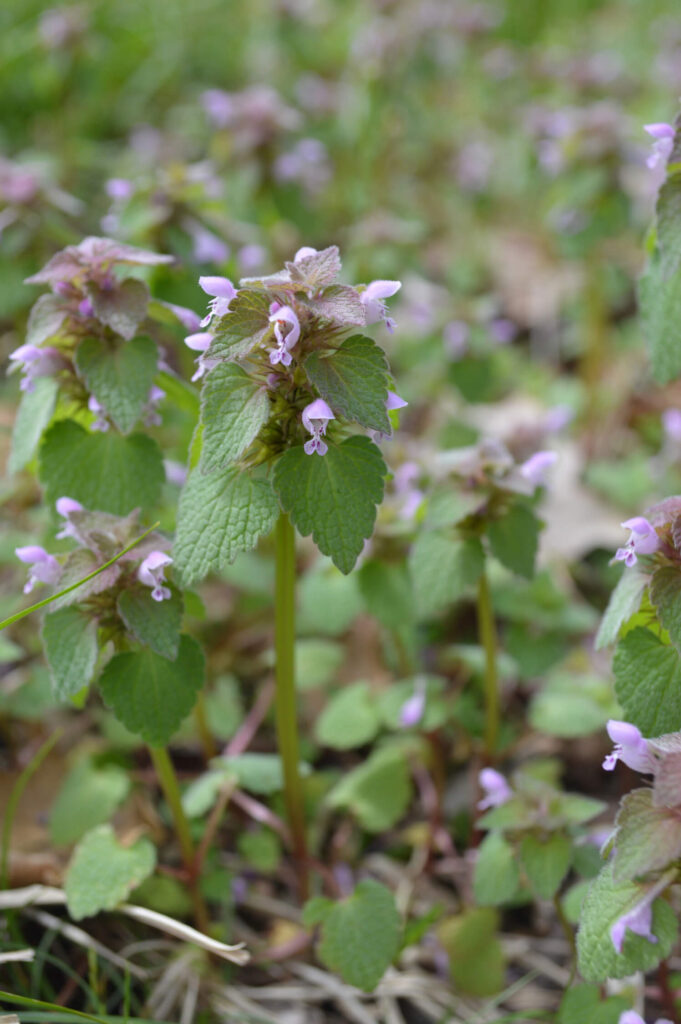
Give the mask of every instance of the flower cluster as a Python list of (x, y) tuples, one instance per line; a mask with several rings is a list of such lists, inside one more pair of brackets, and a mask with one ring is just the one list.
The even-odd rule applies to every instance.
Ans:
[[(124, 518), (98, 512), (89, 512), (75, 499), (65, 496), (56, 501), (56, 511), (63, 521), (56, 538), (75, 540), (79, 548), (89, 551), (94, 557), (90, 571), (103, 564), (130, 542), (138, 526), (136, 513)], [(115, 585), (116, 593), (136, 580), (150, 589), (152, 600), (159, 602), (171, 598), (171, 591), (165, 584), (165, 571), (174, 561), (160, 546), (166, 547), (168, 542), (158, 534), (153, 533), (142, 543), (121, 557), (119, 561), (105, 570), (92, 580), (87, 595), (100, 594)], [(30, 568), (23, 593), (29, 594), (37, 583), (56, 587), (70, 565), (76, 565), (73, 555), (58, 558), (36, 544), (15, 548), (16, 557)]]
[[(335, 283), (341, 266), (337, 247), (333, 246), (321, 251), (304, 245), (281, 272), (268, 276), (242, 279), (238, 288), (226, 277), (200, 277), (199, 285), (210, 297), (208, 310), (200, 325), (203, 330), (189, 334), (184, 343), (199, 354), (193, 380), (199, 380), (225, 360), (238, 362), (270, 393), (272, 403), (278, 402), (277, 430), (286, 434), (289, 443), (302, 440), (305, 454), (325, 456), (329, 449), (326, 437), (330, 422), (348, 419), (346, 402), (336, 404), (333, 391), (319, 392), (319, 385), (307, 370), (309, 357), (321, 355), (329, 366), (343, 345), (339, 337), (351, 329), (383, 322), (390, 332), (397, 326), (387, 312), (386, 301), (402, 287), (399, 281), (376, 280), (365, 286), (352, 287)], [(387, 370), (381, 353), (375, 374), (387, 414), (406, 406), (406, 402), (387, 387)], [(390, 420), (384, 413), (380, 431), (365, 423), (376, 442), (391, 436)], [(225, 351), (224, 339), (244, 338), (232, 351)], [(297, 429), (284, 429), (286, 410)], [(370, 339), (363, 340), (380, 352)], [(309, 437), (300, 434), (300, 426)]]
[(660, 541), (656, 530), (646, 518), (638, 516), (623, 522), (622, 527), (630, 531), (630, 537), (624, 546), (618, 549), (615, 555), (615, 560), (624, 562), (627, 567), (632, 567), (637, 563), (639, 555), (649, 555), (655, 553), (660, 546)]
[[(104, 393), (89, 393), (89, 381), (78, 361), (79, 346), (87, 339), (98, 339), (107, 345), (102, 358), (112, 357), (118, 347), (136, 337), (149, 313), (150, 294), (145, 283), (137, 278), (122, 276), (121, 269), (130, 266), (143, 267), (170, 263), (173, 258), (156, 254), (105, 238), (88, 237), (78, 245), (70, 246), (53, 256), (43, 269), (26, 280), (30, 284), (48, 284), (52, 291), (39, 297), (30, 315), (26, 341), (10, 354), (9, 372), (22, 372), (21, 391), (32, 392), (39, 378), (56, 378), (72, 401), (87, 408), (93, 415), (92, 430), (108, 430), (113, 422), (110, 411), (105, 405)], [(150, 381), (147, 400), (138, 413), (148, 425), (158, 422), (157, 404), (165, 397), (164, 392)], [(189, 328), (198, 327), (198, 317), (190, 310), (169, 303), (160, 303)], [(162, 360), (159, 353), (157, 363), (160, 368)]]

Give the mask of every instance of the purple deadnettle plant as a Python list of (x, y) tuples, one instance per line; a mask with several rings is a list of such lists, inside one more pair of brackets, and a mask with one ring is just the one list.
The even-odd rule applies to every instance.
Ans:
[(373, 529), (377, 507), (383, 497), (386, 466), (372, 438), (392, 435), (390, 414), (406, 405), (394, 391), (385, 354), (377, 342), (363, 331), (372, 324), (394, 327), (385, 302), (400, 289), (400, 281), (377, 281), (357, 287), (339, 282), (341, 263), (337, 246), (319, 250), (306, 245), (277, 273), (242, 279), (237, 288), (226, 278), (202, 277), (199, 284), (212, 299), (200, 333), (190, 335), (185, 343), (200, 354), (194, 379), (201, 381), (201, 425), (192, 450), (193, 467), (181, 496), (172, 568), (187, 586), (254, 545), (260, 536), (275, 528), (276, 575), (275, 630), (278, 741), (283, 764), (287, 807), (302, 892), (307, 890), (307, 859), (295, 707), (294, 646), (295, 529), (312, 540), (345, 574), (351, 571)]

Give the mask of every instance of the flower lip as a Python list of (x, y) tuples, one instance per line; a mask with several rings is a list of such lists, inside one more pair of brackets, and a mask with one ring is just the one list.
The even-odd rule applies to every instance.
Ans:
[[(302, 418), (303, 425), (309, 432), (314, 433), (316, 429), (321, 429), (323, 433), (329, 420), (335, 419), (335, 415), (328, 404), (323, 399), (318, 398), (303, 409)], [(314, 421), (320, 424), (319, 428), (314, 425)]]
[(368, 285), (364, 291), (360, 294), (360, 298), (363, 303), (367, 303), (377, 299), (383, 299), (391, 297), (399, 291), (402, 285), (400, 281), (382, 280), (375, 280)]
[(665, 139), (674, 138), (675, 130), (671, 124), (667, 123), (651, 123), (643, 126), (644, 130), (655, 139)]
[(140, 564), (137, 574), (138, 578), (143, 584), (152, 588), (151, 598), (159, 602), (171, 598), (172, 594), (169, 588), (163, 585), (165, 581), (164, 572), (166, 567), (172, 563), (173, 559), (163, 551), (154, 550)]
[(59, 515), (63, 517), (68, 517), (73, 512), (83, 511), (83, 505), (77, 501), (66, 496), (57, 499), (55, 507)]
[(520, 475), (536, 487), (543, 485), (546, 471), (557, 461), (558, 457), (556, 452), (546, 450), (535, 453), (522, 463), (519, 469)]
[(192, 351), (204, 352), (209, 348), (214, 336), (208, 332), (198, 332), (189, 335), (184, 338), (184, 342)]
[(219, 276), (199, 276), (199, 285), (206, 294), (217, 298), (232, 299), (236, 294), (236, 290), (233, 284), (228, 278)]
[(396, 393), (389, 390), (388, 393), (388, 397), (386, 403), (386, 410), (389, 411), (400, 409), (408, 406), (408, 402), (404, 400), (398, 395)]
[(14, 549), (16, 555), (24, 564), (37, 564), (47, 562), (54, 557), (44, 550), (44, 548), (36, 545), (28, 545)]
[(304, 246), (297, 250), (294, 256), (294, 263), (297, 263), (304, 259), (317, 254), (318, 250), (308, 246)]
[(478, 781), (485, 794), (484, 798), (478, 802), (478, 809), (484, 810), (504, 804), (512, 797), (513, 793), (505, 777), (495, 769), (489, 768), (483, 768), (479, 774)]

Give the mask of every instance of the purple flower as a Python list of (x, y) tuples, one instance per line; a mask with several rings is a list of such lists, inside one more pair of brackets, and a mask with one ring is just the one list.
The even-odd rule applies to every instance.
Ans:
[(665, 434), (668, 439), (676, 443), (681, 442), (681, 409), (670, 408), (665, 410), (662, 416), (662, 423)]
[(256, 271), (263, 266), (266, 258), (266, 252), (263, 246), (253, 243), (244, 246), (238, 250), (237, 257), (242, 270), (248, 273)]
[[(300, 326), (298, 318), (294, 310), (289, 306), (283, 306), (275, 302), (271, 304), (269, 321), (274, 324), (274, 331), (278, 346), (270, 354), (270, 362), (273, 366), (280, 362), (285, 366), (289, 366), (292, 361), (290, 351), (300, 338)], [(288, 328), (287, 333), (282, 332), (284, 327)]]
[(218, 360), (208, 358), (206, 354), (213, 339), (213, 335), (208, 332), (198, 332), (185, 337), (184, 342), (189, 348), (200, 353), (199, 357), (196, 361), (197, 369), (191, 379), (193, 382), (199, 379), (217, 364)]
[(191, 331), (197, 331), (200, 326), (201, 317), (192, 310), (188, 308), (168, 302), (163, 301), (162, 305), (173, 313), (184, 327)]
[(443, 336), (446, 352), (453, 359), (460, 359), (465, 353), (467, 348), (470, 331), (468, 324), (460, 320), (452, 320), (447, 323), (443, 329)]
[(201, 104), (216, 128), (224, 128), (228, 126), (234, 118), (235, 110), (235, 105), (231, 94), (221, 89), (208, 89), (203, 92), (201, 96)]
[(142, 561), (137, 574), (138, 578), (143, 584), (152, 588), (151, 598), (158, 602), (171, 598), (171, 590), (163, 585), (165, 568), (173, 562), (172, 558), (163, 552), (159, 551), (153, 551)]
[(559, 433), (571, 422), (574, 417), (574, 412), (568, 405), (557, 405), (547, 411), (544, 419), (543, 426), (544, 430), (548, 433)]
[(25, 375), (20, 384), (20, 390), (31, 393), (35, 388), (35, 379), (42, 377), (50, 377), (68, 366), (67, 362), (58, 349), (49, 346), (41, 348), (30, 343), (19, 347), (10, 354), (10, 373), (21, 366)]
[[(385, 407), (388, 412), (406, 407), (408, 403), (395, 393), (389, 390), (387, 399), (385, 403)], [(392, 437), (392, 428), (389, 432), (375, 431), (370, 432), (373, 439), (376, 443), (380, 443), (381, 441)]]
[(186, 481), (188, 473), (186, 466), (174, 460), (165, 459), (163, 463), (165, 471), (166, 480), (170, 483), (178, 487), (183, 487)]
[(537, 487), (544, 485), (546, 472), (558, 459), (557, 453), (550, 451), (541, 451), (534, 454), (523, 463), (521, 465), (519, 469), (521, 476), (529, 482), (532, 486)]
[(615, 555), (615, 560), (625, 562), (626, 567), (631, 567), (636, 564), (638, 555), (645, 555), (654, 553), (659, 547), (660, 541), (655, 529), (645, 517), (634, 517), (620, 524), (622, 527), (631, 531), (630, 536), (624, 547), (618, 549)]
[(110, 425), (106, 417), (106, 411), (102, 405), (97, 400), (94, 395), (90, 395), (88, 402), (88, 408), (96, 417), (92, 425), (92, 430), (104, 432), (108, 431)]
[(667, 123), (652, 123), (643, 126), (645, 131), (654, 138), (652, 154), (648, 158), (646, 162), (648, 168), (652, 170), (662, 165), (665, 165), (673, 149), (674, 143), (675, 130), (673, 126)]
[(302, 246), (295, 254), (294, 259), (294, 263), (297, 263), (304, 259), (314, 255), (319, 251), (309, 246)]
[(53, 585), (59, 580), (61, 569), (55, 557), (39, 546), (30, 545), (14, 549), (16, 556), (24, 563), (30, 566), (28, 580), (23, 589), (24, 594), (30, 593), (37, 582)]
[(71, 537), (75, 539), (79, 540), (77, 529), (70, 521), (70, 513), (83, 511), (83, 506), (77, 501), (66, 496), (59, 498), (56, 502), (56, 510), (58, 514), (66, 520), (56, 535), (56, 539), (63, 539)]
[(111, 178), (106, 182), (105, 187), (108, 196), (115, 201), (123, 202), (129, 199), (132, 195), (134, 191), (134, 185), (130, 180), (122, 178)]
[(407, 520), (412, 519), (423, 501), (424, 493), (415, 484), (421, 475), (421, 470), (417, 463), (409, 461), (402, 464), (395, 472), (393, 478), (393, 484), (395, 492), (402, 500), (402, 506), (399, 513), (401, 518)]
[[(619, 1018), (618, 1024), (645, 1024), (644, 1020), (635, 1010), (629, 1010), (622, 1013)], [(667, 1019), (658, 1019), (657, 1024), (672, 1024), (672, 1022)]]
[(325, 401), (320, 398), (306, 406), (302, 414), (302, 421), (306, 430), (312, 434), (312, 438), (304, 444), (304, 452), (310, 456), (316, 452), (321, 456), (325, 455), (328, 450), (328, 445), (321, 439), (326, 432), (328, 422), (336, 416)]
[(610, 937), (616, 952), (620, 955), (627, 930), (643, 937), (655, 945), (658, 941), (657, 937), (652, 933), (652, 905), (659, 894), (669, 885), (671, 878), (670, 874), (666, 873), (653, 885), (647, 889), (642, 897), (633, 908), (617, 919), (610, 929)]
[(423, 679), (417, 679), (412, 696), (407, 699), (400, 708), (399, 718), (400, 724), (403, 728), (409, 728), (418, 725), (423, 717), (425, 711), (426, 701), (425, 684)]
[(479, 774), (479, 783), (485, 794), (484, 798), (478, 802), (478, 809), (483, 810), (502, 805), (512, 798), (513, 794), (508, 782), (502, 774), (491, 768), (484, 768)]
[(217, 276), (200, 276), (199, 284), (203, 291), (213, 297), (209, 303), (209, 311), (199, 326), (206, 327), (213, 318), (222, 317), (228, 313), (230, 303), (236, 294), (236, 290), (229, 278)]
[(377, 280), (370, 283), (360, 295), (360, 299), (365, 308), (366, 324), (369, 325), (384, 320), (388, 329), (392, 333), (396, 326), (394, 320), (387, 316), (385, 300), (397, 293), (401, 287), (401, 281)]
[(143, 412), (145, 425), (150, 426), (160, 425), (163, 419), (157, 409), (157, 405), (165, 398), (166, 392), (155, 384), (151, 386)]
[(635, 725), (623, 721), (609, 720), (606, 727), (610, 738), (615, 745), (614, 750), (604, 760), (602, 767), (608, 771), (613, 771), (619, 759), (633, 770), (644, 773), (652, 773), (654, 768), (654, 760), (649, 750), (647, 741)]
[(517, 333), (517, 327), (510, 319), (499, 317), (492, 320), (488, 326), (490, 334), (495, 342), (500, 345), (506, 345), (513, 341)]
[(198, 263), (222, 263), (228, 259), (230, 252), (229, 246), (215, 234), (199, 224), (191, 224), (187, 227), (193, 242), (193, 258)]
[(78, 312), (80, 316), (86, 318), (94, 316), (94, 308), (91, 301), (88, 297), (86, 297), (80, 301), (78, 305)]

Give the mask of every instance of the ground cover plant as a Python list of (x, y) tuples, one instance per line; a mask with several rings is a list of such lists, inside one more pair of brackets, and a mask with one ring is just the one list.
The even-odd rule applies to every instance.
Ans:
[(253, 3), (46, 4), (8, 0), (0, 12), (0, 332), (6, 376), (0, 386), (3, 458), (0, 617), (0, 1005), (7, 1021), (291, 1022), (667, 1024), (681, 1020), (678, 919), (681, 852), (681, 121), (681, 20), (671, 0), (437, 3), (282, 0)]

